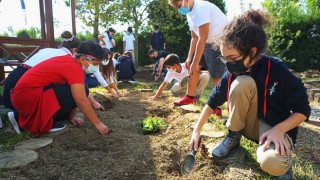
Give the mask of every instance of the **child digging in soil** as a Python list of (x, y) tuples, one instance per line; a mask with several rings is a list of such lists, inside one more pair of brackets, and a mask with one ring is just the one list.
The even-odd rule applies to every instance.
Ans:
[(104, 79), (108, 82), (110, 90), (109, 91), (109, 92), (114, 93), (119, 97), (123, 97), (124, 95), (124, 94), (120, 92), (115, 81), (117, 78), (117, 76), (113, 62), (113, 52), (109, 50), (106, 48), (104, 48), (105, 56), (106, 59), (101, 62), (100, 69), (101, 74)]
[[(185, 93), (181, 91), (187, 89), (187, 83), (182, 83), (183, 78), (188, 78), (189, 74), (189, 73), (185, 65), (185, 63), (180, 63), (180, 61), (179, 57), (175, 54), (169, 54), (165, 59), (163, 64), (168, 70), (163, 82), (158, 89), (155, 95), (150, 97), (150, 99), (155, 99), (159, 97), (166, 88), (171, 82), (174, 78), (177, 82), (172, 86), (171, 91), (172, 95), (178, 95), (181, 93)], [(196, 89), (196, 96), (199, 98), (208, 83), (209, 79), (209, 74), (205, 71), (203, 71), (200, 75), (199, 82)]]
[(268, 21), (268, 16), (264, 12), (256, 10), (251, 10), (236, 18), (225, 27), (218, 42), (222, 54), (221, 61), (225, 62), (228, 70), (223, 76), (221, 81), (213, 90), (210, 96), (207, 104), (204, 108), (194, 128), (189, 145), (190, 149), (197, 149), (198, 140), (200, 135), (201, 129), (214, 109), (218, 106), (226, 102), (229, 110), (229, 117), (226, 124), (228, 132), (224, 139), (212, 150), (212, 155), (214, 159), (221, 159), (226, 158), (235, 147), (239, 146), (242, 135), (255, 142), (259, 143), (256, 153), (258, 162), (262, 170), (273, 176), (280, 176), (279, 179), (293, 179), (292, 162), (292, 150), (297, 139), (298, 130), (298, 126), (310, 116), (311, 110), (305, 88), (301, 80), (292, 74), (284, 62), (277, 58), (268, 56), (263, 54), (267, 46), (267, 38), (264, 28)]
[(19, 127), (33, 133), (37, 136), (40, 136), (49, 131), (56, 131), (64, 129), (66, 126), (62, 120), (66, 119), (70, 119), (70, 122), (76, 125), (82, 126), (84, 123), (83, 119), (75, 117), (77, 106), (98, 131), (101, 134), (108, 134), (109, 130), (105, 125), (98, 117), (94, 111), (87, 97), (88, 93), (85, 87), (85, 79), (84, 70), (91, 69), (97, 69), (102, 59), (104, 59), (104, 52), (101, 46), (97, 43), (93, 41), (85, 41), (80, 44), (75, 53), (75, 57), (69, 54), (61, 56), (54, 57), (42, 62), (31, 68), (20, 79), (12, 91), (11, 96), (13, 106), (16, 110), (15, 114), (18, 120)]

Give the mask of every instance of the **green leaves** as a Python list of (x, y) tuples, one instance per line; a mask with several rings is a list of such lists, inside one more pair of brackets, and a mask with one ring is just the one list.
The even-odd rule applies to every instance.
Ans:
[(272, 55), (278, 56), (288, 64), (290, 68), (299, 71), (316, 68), (320, 66), (319, 54), (320, 38), (320, 13), (319, 9), (320, 5), (320, 0), (309, 0), (305, 1), (291, 0), (265, 0), (263, 5), (274, 18), (274, 27), (268, 28), (269, 38), (269, 54)]
[(142, 121), (142, 125), (141, 125), (143, 130), (143, 134), (147, 134), (157, 132), (161, 130), (161, 129), (165, 129), (169, 126), (168, 125), (164, 120), (163, 118), (155, 117), (149, 117), (143, 120)]

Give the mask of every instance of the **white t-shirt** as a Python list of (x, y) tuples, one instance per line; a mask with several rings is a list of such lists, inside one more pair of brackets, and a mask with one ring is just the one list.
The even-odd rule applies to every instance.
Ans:
[(185, 66), (185, 63), (180, 63), (181, 67), (181, 71), (180, 73), (171, 71), (168, 70), (168, 71), (165, 77), (164, 82), (168, 83), (172, 83), (170, 82), (174, 79), (178, 81), (179, 82), (181, 82), (183, 78), (184, 78), (189, 75), (188, 71)]
[(114, 58), (112, 58), (114, 69), (116, 66), (117, 60)]
[(229, 22), (225, 14), (215, 5), (207, 1), (198, 0), (194, 0), (194, 4), (193, 8), (190, 13), (187, 14), (187, 19), (190, 30), (194, 31), (194, 32), (198, 37), (199, 35), (199, 27), (203, 25), (204, 24), (209, 23), (209, 28), (208, 37), (206, 43), (213, 43), (216, 37), (221, 33), (223, 29), (228, 23)]
[(53, 57), (59, 56), (63, 56), (68, 54), (72, 55), (72, 53), (66, 48), (63, 47), (59, 49), (53, 48), (45, 48), (40, 50), (29, 59), (25, 62), (22, 64), (25, 64), (31, 67), (33, 67), (41, 62)]
[(133, 34), (128, 34), (126, 33), (123, 37), (123, 41), (126, 42), (125, 50), (133, 50), (134, 48), (134, 44), (135, 38)]
[[(93, 75), (97, 80), (101, 86), (105, 88), (106, 86), (107, 88), (108, 84), (107, 82), (103, 77), (99, 69), (99, 67), (93, 74)], [(86, 74), (92, 74), (90, 73), (86, 71)]]
[(113, 44), (112, 46), (111, 40), (114, 44), (114, 39), (111, 39), (110, 41), (108, 33), (104, 32), (103, 35), (104, 36), (103, 39), (105, 42), (105, 47), (103, 44), (102, 47), (104, 47), (110, 50), (112, 47), (113, 49)]

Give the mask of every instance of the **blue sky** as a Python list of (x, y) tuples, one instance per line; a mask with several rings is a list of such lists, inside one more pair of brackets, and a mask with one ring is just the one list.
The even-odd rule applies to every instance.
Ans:
[[(40, 28), (40, 17), (38, 7), (39, 9), (38, 0), (25, 0), (26, 11), (24, 13), (21, 7), (20, 0), (2, 0), (0, 4), (0, 17), (1, 21), (0, 26), (0, 33), (7, 31), (8, 27), (12, 26), (13, 30), (16, 31), (23, 28), (30, 28), (31, 26)], [(55, 37), (59, 36), (65, 29), (71, 31), (71, 13), (70, 8), (64, 6), (63, 0), (53, 0), (53, 6), (54, 20), (58, 22), (59, 27), (55, 27)], [(241, 13), (240, 0), (225, 0), (228, 12), (227, 17), (231, 18)], [(245, 7), (243, 8), (248, 9), (250, 2), (254, 9), (261, 8), (261, 4), (262, 0), (243, 0)], [(76, 19), (77, 32), (87, 28), (80, 22), (82, 21)], [(125, 28), (128, 26), (120, 26), (115, 28), (119, 31), (124, 31), (121, 27)], [(26, 17), (27, 25), (25, 22), (25, 16)]]

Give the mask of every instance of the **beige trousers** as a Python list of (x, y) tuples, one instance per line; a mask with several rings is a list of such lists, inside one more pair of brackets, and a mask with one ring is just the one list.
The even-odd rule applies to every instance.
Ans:
[[(199, 74), (199, 80), (198, 84), (196, 88), (196, 95), (197, 97), (201, 97), (202, 93), (206, 87), (208, 83), (210, 76), (208, 71), (201, 71), (203, 72)], [(182, 92), (183, 90), (187, 90), (187, 83), (183, 86), (182, 87), (180, 82), (178, 82), (174, 84), (171, 89), (171, 93), (176, 96), (180, 94), (184, 94), (186, 92)]]
[[(258, 118), (258, 107), (257, 90), (256, 85), (254, 79), (247, 75), (243, 75), (237, 77), (231, 84), (229, 95), (228, 106), (229, 112), (229, 116), (226, 126), (232, 131), (241, 131), (243, 135), (247, 138), (256, 142), (258, 142), (261, 135), (268, 130), (272, 128), (268, 125), (261, 119)], [(282, 175), (287, 172), (290, 167), (292, 163), (291, 152), (289, 156), (282, 156), (277, 154), (273, 142), (270, 146), (266, 151), (262, 151), (261, 145), (257, 150), (257, 160), (263, 170), (268, 173), (274, 176), (278, 176)], [(285, 135), (287, 146), (293, 148), (292, 142), (290, 137), (286, 133)]]

